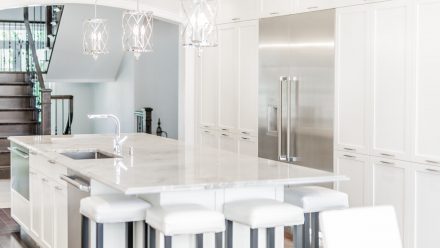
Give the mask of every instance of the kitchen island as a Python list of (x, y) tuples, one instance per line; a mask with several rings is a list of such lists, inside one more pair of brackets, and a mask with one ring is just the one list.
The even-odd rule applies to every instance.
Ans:
[[(257, 198), (284, 199), (284, 187), (289, 186), (311, 184), (330, 183), (347, 178), (327, 172), (290, 164), (237, 154), (200, 146), (192, 146), (178, 141), (145, 134), (129, 134), (122, 150), (122, 156), (113, 155), (113, 135), (37, 136), (11, 137), (11, 149), (22, 155), (28, 151), (29, 160), (28, 164), (29, 184), (28, 194), (20, 192), (22, 187), (18, 187), (18, 182), (23, 183), (22, 175), (27, 173), (23, 163), (12, 163), (12, 216), (30, 236), (45, 247), (63, 247), (76, 248), (79, 225), (79, 213), (75, 212), (80, 199), (74, 190), (82, 191), (83, 195), (116, 194), (134, 195), (148, 201), (153, 205), (162, 205), (178, 203), (196, 203), (220, 211), (225, 202), (242, 199)], [(105, 248), (124, 247), (124, 225), (120, 224), (105, 225)], [(234, 240), (234, 247), (249, 247), (249, 232), (245, 227), (238, 225), (233, 229), (239, 239)], [(174, 247), (181, 248), (194, 247), (194, 237), (176, 237)], [(142, 223), (138, 223), (135, 228), (136, 240), (136, 247), (143, 247), (142, 235), (143, 229)], [(276, 247), (283, 247), (283, 228), (276, 228)], [(213, 235), (205, 235), (205, 247), (213, 247)], [(262, 231), (259, 239), (262, 245), (266, 237)], [(162, 247), (163, 240), (158, 233), (158, 247)]]

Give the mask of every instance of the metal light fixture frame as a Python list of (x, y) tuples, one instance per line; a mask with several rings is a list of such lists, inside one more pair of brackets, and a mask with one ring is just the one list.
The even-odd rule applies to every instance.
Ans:
[(183, 46), (194, 47), (198, 49), (200, 55), (203, 49), (209, 47), (214, 47), (218, 46), (218, 29), (216, 21), (218, 12), (218, 0), (181, 0), (181, 3), (185, 16), (186, 14), (187, 22), (182, 34), (184, 43), (183, 42)]
[(88, 19), (83, 22), (83, 53), (86, 55), (91, 55), (96, 61), (100, 55), (107, 54), (109, 53), (108, 45), (109, 33), (107, 25), (107, 19), (97, 18), (97, 1), (95, 1), (94, 12), (94, 18)]
[(141, 11), (139, 8), (139, 0), (137, 2), (137, 10), (129, 10), (124, 12), (122, 19), (123, 33), (122, 38), (123, 50), (128, 52), (132, 52), (137, 60), (144, 53), (148, 53), (153, 51), (152, 37), (153, 33), (153, 20), (154, 20), (152, 11)]

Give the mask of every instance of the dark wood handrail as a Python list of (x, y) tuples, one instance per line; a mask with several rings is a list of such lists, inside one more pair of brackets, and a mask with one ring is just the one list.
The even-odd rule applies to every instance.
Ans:
[(28, 37), (29, 44), (32, 51), (32, 56), (34, 63), (39, 83), (41, 91), (42, 90), (46, 90), (42, 71), (39, 62), (36, 50), (35, 41), (34, 41), (29, 19), (29, 7), (25, 7), (24, 10), (24, 21)]

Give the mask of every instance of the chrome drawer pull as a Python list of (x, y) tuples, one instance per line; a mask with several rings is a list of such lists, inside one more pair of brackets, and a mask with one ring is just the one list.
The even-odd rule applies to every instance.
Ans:
[(426, 169), (426, 171), (436, 173), (440, 173), (440, 170), (430, 169)]
[(250, 140), (250, 138), (245, 137), (241, 137), (242, 140)]
[(440, 164), (440, 162), (431, 160), (426, 160), (427, 163), (438, 164)]
[(351, 151), (356, 151), (356, 149), (350, 148), (343, 148), (344, 150)]
[(355, 156), (349, 155), (343, 155), (344, 157), (351, 158), (357, 158)]
[(62, 191), (64, 189), (60, 188), (62, 187), (56, 186), (54, 188), (59, 191)]
[(52, 160), (48, 160), (49, 163), (52, 164), (56, 164), (56, 161)]
[(395, 157), (395, 155), (386, 153), (382, 153), (379, 155), (390, 157)]
[(250, 135), (250, 133), (245, 131), (240, 132), (245, 135)]
[(391, 162), (384, 161), (380, 161), (380, 163), (388, 165), (395, 165), (395, 163)]
[(222, 134), (223, 135), (221, 136), (228, 137), (230, 136), (226, 134)]
[(278, 12), (272, 12), (268, 14), (272, 15), (276, 15), (280, 13)]
[(19, 149), (15, 147), (8, 147), (7, 149), (11, 152), (19, 156), (24, 159), (28, 159), (29, 157), (29, 155), (25, 152), (24, 152)]
[(85, 184), (81, 183), (78, 179), (77, 181), (76, 178), (71, 178), (65, 175), (62, 175), (61, 177), (60, 175), (60, 179), (66, 182), (74, 187), (75, 187), (81, 191), (86, 192), (90, 192), (91, 188), (90, 185)]

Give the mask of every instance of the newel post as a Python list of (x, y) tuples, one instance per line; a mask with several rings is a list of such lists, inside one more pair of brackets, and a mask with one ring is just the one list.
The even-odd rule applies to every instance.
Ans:
[(41, 135), (50, 135), (51, 133), (51, 94), (52, 90), (50, 89), (41, 89)]

